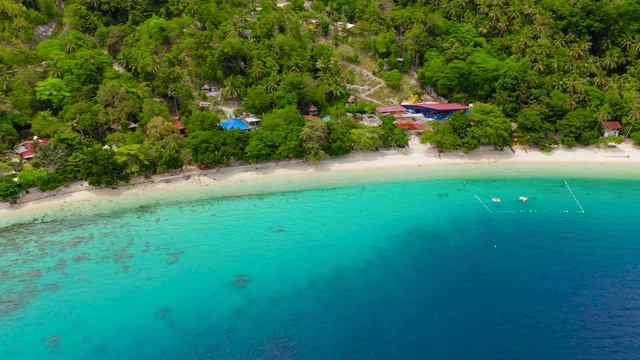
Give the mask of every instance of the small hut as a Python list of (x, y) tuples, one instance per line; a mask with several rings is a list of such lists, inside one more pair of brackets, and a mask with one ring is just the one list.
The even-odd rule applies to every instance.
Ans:
[(614, 136), (619, 136), (619, 132), (622, 128), (622, 125), (617, 121), (605, 121), (601, 124), (603, 124), (604, 130), (604, 135), (605, 137)]
[(316, 116), (318, 116), (319, 112), (318, 108), (313, 104), (310, 104), (309, 109), (309, 115)]

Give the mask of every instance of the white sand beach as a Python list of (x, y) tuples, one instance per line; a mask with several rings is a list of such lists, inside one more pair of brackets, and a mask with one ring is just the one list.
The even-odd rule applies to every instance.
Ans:
[(79, 181), (62, 188), (46, 193), (34, 189), (19, 199), (17, 204), (0, 203), (0, 226), (33, 221), (49, 221), (69, 216), (92, 214), (107, 214), (112, 211), (171, 202), (195, 200), (208, 198), (256, 194), (364, 183), (443, 178), (503, 177), (512, 176), (571, 176), (640, 178), (640, 148), (626, 142), (612, 149), (600, 149), (588, 147), (570, 149), (560, 148), (548, 153), (519, 146), (501, 151), (485, 148), (466, 154), (459, 152), (438, 153), (433, 147), (422, 145), (414, 138), (409, 148), (376, 152), (356, 152), (344, 157), (327, 159), (317, 164), (297, 160), (218, 168), (210, 170), (186, 169), (177, 173), (157, 175), (149, 179), (139, 178), (115, 188), (96, 188)]

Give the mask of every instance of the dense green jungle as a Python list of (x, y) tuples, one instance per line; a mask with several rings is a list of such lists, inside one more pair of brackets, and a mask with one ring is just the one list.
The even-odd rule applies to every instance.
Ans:
[[(9, 201), (33, 186), (48, 192), (78, 178), (96, 186), (113, 186), (137, 176), (176, 170), (188, 165), (204, 167), (224, 166), (233, 161), (254, 163), (295, 158), (315, 161), (348, 154), (352, 151), (407, 147), (409, 132), (393, 125), (393, 117), (383, 117), (381, 127), (363, 126), (354, 114), (372, 113), (379, 104), (391, 105), (427, 95), (474, 106), (469, 114), (461, 112), (424, 130), (422, 141), (442, 149), (471, 151), (486, 144), (501, 149), (510, 146), (515, 135), (520, 143), (550, 151), (557, 146), (599, 145), (611, 147), (627, 138), (640, 143), (640, 96), (640, 0), (435, 0), (430, 1), (388, 0), (265, 1), (229, 0), (0, 0), (0, 153), (0, 199)], [(261, 119), (261, 127), (248, 131), (222, 129), (219, 122), (246, 112)], [(14, 149), (30, 139), (34, 156), (29, 161), (15, 157)], [(622, 126), (620, 136), (603, 138), (603, 123), (617, 120)], [(383, 81), (369, 97), (356, 88), (374, 88), (376, 79)], [(305, 118), (312, 103), (318, 110), (318, 116)], [(358, 102), (348, 102), (353, 94)]]

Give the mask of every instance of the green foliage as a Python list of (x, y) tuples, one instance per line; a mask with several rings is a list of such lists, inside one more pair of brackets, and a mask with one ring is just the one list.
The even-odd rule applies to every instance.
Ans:
[(300, 137), (305, 154), (312, 162), (318, 162), (325, 158), (326, 156), (328, 128), (326, 124), (320, 119), (314, 119), (308, 120), (301, 132)]
[(19, 137), (18, 133), (14, 127), (11, 123), (0, 121), (0, 147), (4, 145), (6, 147), (10, 148), (14, 146), (18, 143), (18, 139)]
[(48, 102), (53, 108), (60, 108), (63, 102), (70, 93), (68, 88), (62, 79), (56, 78), (46, 78), (48, 79), (38, 82), (35, 87), (36, 95), (36, 99)]
[(234, 129), (229, 131), (211, 130), (198, 130), (191, 134), (186, 145), (193, 155), (193, 158), (196, 163), (208, 166), (224, 165), (233, 160), (243, 160), (245, 157), (245, 149), (249, 141), (250, 136), (244, 131)]
[(98, 146), (86, 150), (83, 159), (80, 164), (80, 178), (86, 181), (93, 186), (105, 186), (105, 187), (118, 185), (122, 181), (128, 182), (131, 178), (131, 174), (127, 172), (127, 165), (117, 160), (115, 151), (108, 149), (104, 149)]
[(50, 111), (39, 112), (32, 120), (32, 127), (31, 129), (33, 134), (40, 137), (52, 137), (58, 133), (66, 131), (68, 127), (65, 122), (57, 118), (53, 117)]
[(431, 143), (443, 150), (458, 150), (471, 151), (476, 149), (483, 145), (491, 145), (501, 150), (512, 145), (512, 131), (511, 122), (502, 113), (499, 107), (494, 105), (482, 104), (475, 104), (471, 111), (471, 115), (468, 115), (463, 112), (455, 112), (450, 119), (440, 122), (432, 122), (432, 129), (424, 132), (420, 142), (425, 143)]
[(34, 169), (27, 167), (18, 173), (18, 184), (24, 189), (39, 187), (42, 181), (47, 174), (47, 171), (44, 169)]
[(382, 129), (375, 127), (364, 127), (366, 128), (355, 129), (351, 130), (351, 136), (353, 140), (353, 147), (357, 150), (363, 150), (374, 151), (378, 150), (383, 147), (382, 136)]
[(218, 116), (214, 113), (207, 110), (202, 111), (198, 111), (194, 113), (190, 116), (184, 119), (184, 124), (187, 129), (191, 134), (197, 131), (213, 131), (220, 130), (219, 123), (220, 125), (220, 120)]
[(56, 173), (48, 172), (40, 180), (39, 188), (43, 191), (49, 191), (54, 190), (66, 184), (67, 181), (60, 175)]
[(584, 109), (577, 109), (570, 112), (561, 120), (557, 121), (557, 128), (562, 137), (561, 140), (562, 144), (573, 148), (578, 143), (582, 145), (590, 145), (595, 143), (601, 135), (601, 131), (598, 127), (598, 121), (593, 113)]
[(158, 172), (163, 172), (173, 170), (180, 170), (184, 165), (184, 159), (180, 154), (176, 152), (167, 151), (162, 153), (160, 158), (158, 162)]
[(328, 130), (327, 139), (328, 147), (327, 154), (334, 157), (337, 156), (347, 155), (352, 151), (353, 145), (353, 139), (351, 133), (351, 128), (341, 123), (331, 121), (327, 125)]
[(385, 74), (384, 77), (385, 84), (389, 87), (393, 89), (397, 89), (400, 87), (402, 79), (402, 74), (397, 70), (392, 70)]
[(0, 178), (0, 200), (5, 201), (14, 199), (18, 197), (20, 193), (20, 189), (18, 185), (12, 180), (7, 178)]
[[(78, 177), (94, 146), (116, 145), (116, 160), (128, 176), (182, 167), (181, 159), (211, 166), (235, 159), (255, 162), (296, 157), (315, 159), (346, 154), (354, 148), (373, 149), (407, 145), (406, 133), (387, 122), (376, 130), (362, 129), (348, 121), (305, 122), (298, 113), (306, 114), (311, 102), (335, 120), (344, 116), (344, 101), (349, 97), (345, 84), (360, 78), (355, 70), (346, 70), (345, 62), (355, 63), (382, 76), (389, 88), (401, 89), (402, 72), (417, 71), (421, 88), (453, 102), (487, 103), (473, 108), (470, 117), (460, 114), (425, 131), (423, 139), (445, 149), (473, 150), (481, 145), (509, 146), (512, 136), (510, 122), (516, 122), (519, 141), (549, 150), (557, 143), (552, 134), (559, 132), (565, 145), (594, 144), (600, 137), (599, 121), (620, 121), (633, 140), (640, 140), (633, 123), (640, 118), (637, 101), (640, 84), (640, 21), (640, 5), (635, 1), (602, 1), (582, 0), (570, 3), (547, 0), (531, 3), (440, 0), (435, 2), (312, 1), (310, 12), (304, 10), (304, 1), (296, 0), (282, 8), (267, 0), (256, 4), (240, 1), (163, 1), (69, 0), (62, 6), (54, 0), (0, 1), (0, 8), (0, 150), (11, 149), (29, 134), (58, 138), (39, 151), (32, 165), (68, 180)], [(222, 132), (216, 114), (193, 107), (194, 95), (204, 83), (222, 87), (222, 103), (239, 104), (262, 117), (264, 128), (249, 132)], [(56, 19), (60, 25), (48, 39), (37, 39), (34, 27)], [(185, 141), (170, 118), (180, 114), (192, 140)], [(346, 110), (353, 113), (372, 112), (372, 106), (360, 103)], [(339, 22), (358, 24), (352, 30), (335, 24)], [(57, 184), (57, 176), (49, 175), (51, 184)], [(263, 10), (249, 16), (257, 5)]]

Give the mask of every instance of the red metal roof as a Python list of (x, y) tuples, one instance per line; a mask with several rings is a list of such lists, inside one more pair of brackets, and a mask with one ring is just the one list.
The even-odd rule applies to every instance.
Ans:
[(422, 125), (417, 123), (413, 123), (407, 122), (405, 123), (396, 123), (395, 126), (398, 127), (403, 127), (409, 129), (422, 129), (425, 127)]
[(381, 107), (377, 107), (376, 110), (377, 112), (382, 114), (384, 113), (388, 113), (405, 112), (406, 110), (407, 109), (402, 106), (385, 106)]
[[(23, 142), (21, 145), (30, 150), (33, 148), (33, 140), (30, 140)], [(38, 141), (38, 145), (40, 146), (45, 144), (50, 140), (46, 139), (39, 139)]]
[(622, 129), (622, 125), (617, 121), (607, 121), (603, 122), (604, 129)]
[(21, 153), (20, 152), (20, 156), (24, 158), (25, 160), (28, 159), (32, 158), (36, 155), (31, 151), (26, 151)]
[(185, 128), (185, 127), (181, 121), (176, 119), (175, 124), (179, 131), (180, 130), (184, 130)]
[(444, 103), (442, 104), (413, 104), (413, 107), (414, 106), (430, 110), (439, 111), (450, 111), (463, 110), (467, 110), (470, 108), (467, 106), (455, 103)]

